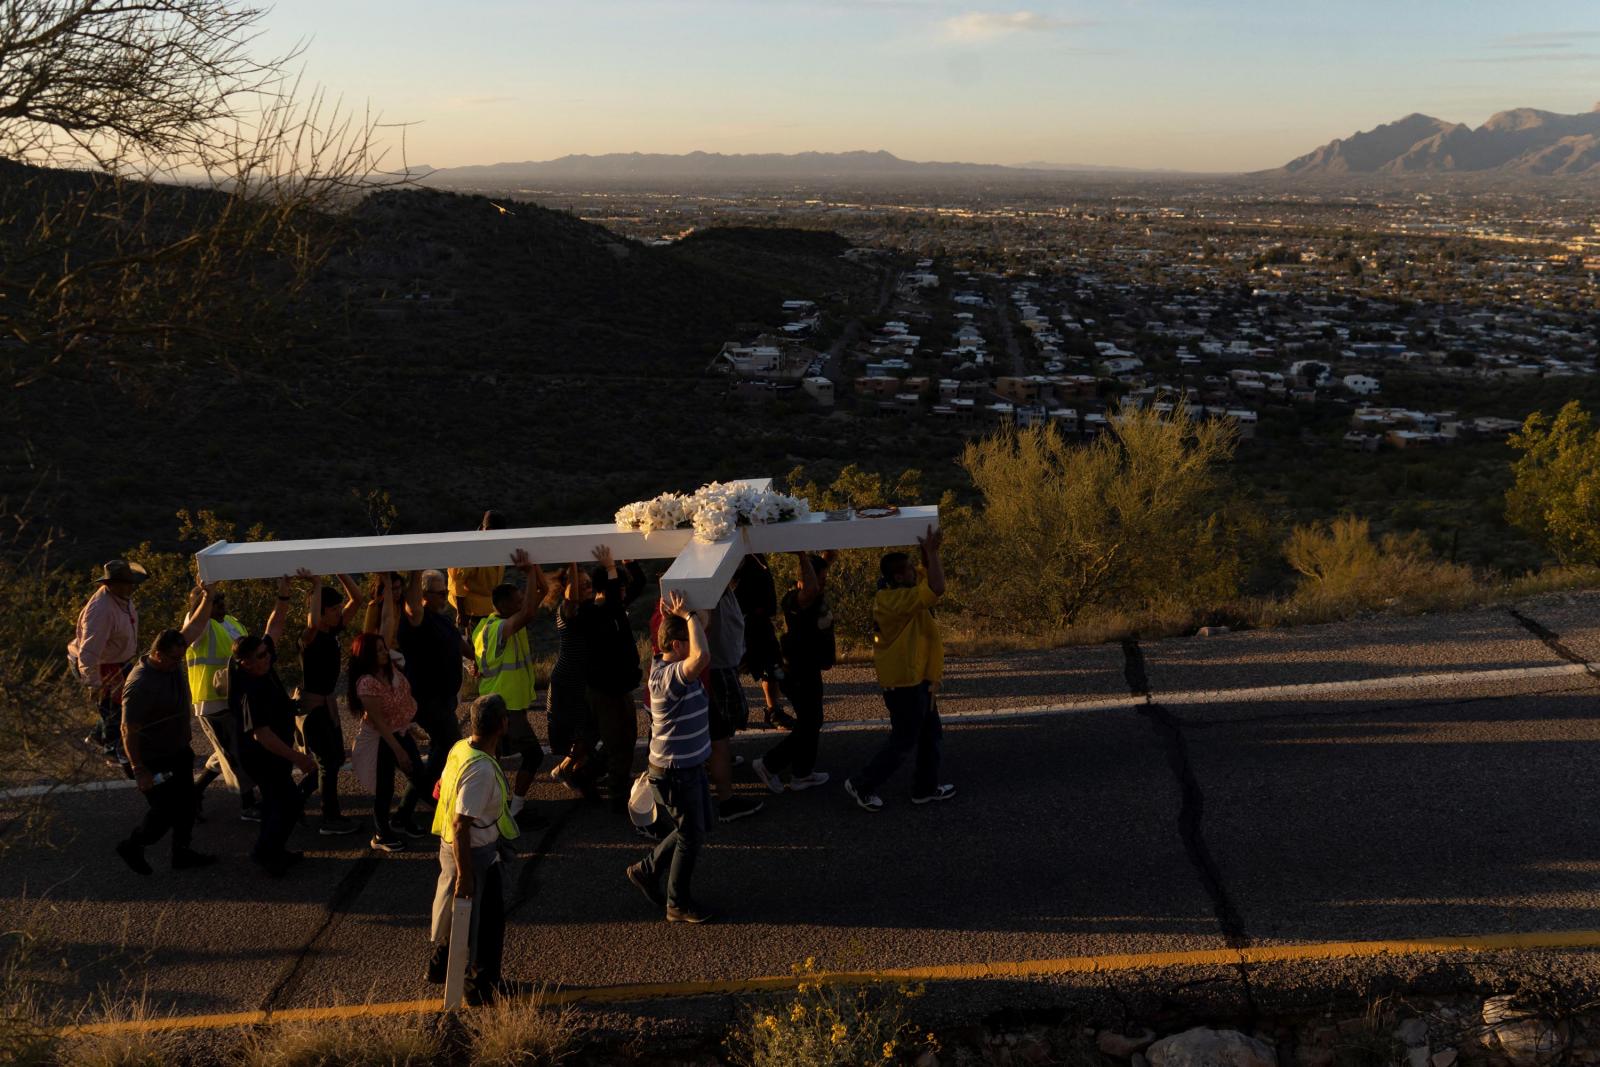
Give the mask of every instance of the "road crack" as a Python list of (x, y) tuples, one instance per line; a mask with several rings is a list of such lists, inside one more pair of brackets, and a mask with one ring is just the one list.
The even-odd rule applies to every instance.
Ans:
[(1597, 672), (1595, 665), (1563, 643), (1559, 635), (1541, 623), (1514, 608), (1507, 608), (1508, 612), (1515, 621), (1537, 638), (1557, 655), (1570, 663), (1584, 667), (1585, 671), (1593, 677), (1600, 678), (1600, 672)]
[[(1145, 659), (1136, 639), (1123, 640), (1124, 673), (1131, 694), (1147, 701), (1137, 709), (1155, 728), (1162, 742), (1172, 774), (1179, 790), (1178, 832), (1188, 859), (1211, 905), (1213, 915), (1226, 944), (1233, 949), (1241, 949), (1251, 944), (1243, 920), (1224, 885), (1219, 868), (1206, 843), (1203, 826), (1204, 795), (1189, 758), (1183, 724), (1171, 711), (1153, 699)], [(1247, 965), (1242, 959), (1235, 965), (1251, 1017), (1258, 1014)]]

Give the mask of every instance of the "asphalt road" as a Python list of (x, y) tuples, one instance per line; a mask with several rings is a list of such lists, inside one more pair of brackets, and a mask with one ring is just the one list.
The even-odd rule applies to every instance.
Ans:
[[(1458, 614), (1027, 654), (951, 663), (945, 695), (945, 779), (959, 784), (960, 796), (946, 805), (910, 806), (908, 773), (884, 788), (886, 810), (872, 815), (851, 808), (837, 786), (771, 798), (758, 816), (716, 829), (697, 876), (697, 890), (722, 916), (712, 927), (667, 927), (621, 877), (646, 846), (617, 818), (541, 782), (540, 797), (554, 824), (511, 869), (508, 975), (576, 987), (782, 975), (808, 955), (852, 971), (1313, 942), (1588, 929), (1600, 900), (1600, 844), (1594, 840), (1598, 680), (1581, 664), (1600, 657), (1600, 595), (1574, 595)], [(431, 846), (392, 856), (368, 853), (364, 835), (330, 839), (299, 831), (309, 862), (281, 882), (260, 880), (244, 857), (254, 836), (216, 787), (196, 843), (225, 857), (201, 874), (133, 877), (110, 851), (141, 807), (130, 790), (78, 792), (54, 800), (56, 847), (32, 850), (0, 869), (0, 920), (9, 930), (30, 919), (58, 946), (42, 969), (65, 996), (107, 986), (143, 986), (161, 1010), (206, 1013), (432, 996), (420, 978), (437, 856)], [(880, 743), (882, 710), (867, 667), (832, 671), (822, 766), (840, 780)], [(1370, 982), (1371, 969), (1336, 964), (1136, 975), (1140, 989), (1208, 983), (1251, 990)], [(964, 1009), (1048, 998), (1064, 980), (962, 986)], [(753, 758), (775, 735), (752, 730), (736, 749)], [(366, 801), (350, 781), (348, 811), (359, 815)], [(1587, 955), (1563, 958), (1563, 969), (1591, 967)], [(739, 790), (760, 793), (746, 771)]]

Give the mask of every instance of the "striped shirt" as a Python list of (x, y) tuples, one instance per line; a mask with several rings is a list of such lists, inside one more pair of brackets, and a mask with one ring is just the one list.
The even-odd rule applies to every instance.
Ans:
[(648, 682), (651, 722), (649, 761), (653, 766), (671, 769), (687, 769), (700, 766), (708, 760), (711, 749), (709, 731), (708, 703), (705, 691), (698, 679), (685, 678), (682, 661), (669, 662), (657, 656), (652, 661)]

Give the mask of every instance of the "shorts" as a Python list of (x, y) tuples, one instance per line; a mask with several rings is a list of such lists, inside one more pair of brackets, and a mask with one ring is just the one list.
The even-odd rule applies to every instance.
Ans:
[(529, 720), (529, 711), (509, 711), (504, 746), (508, 753), (513, 752), (522, 755), (522, 762), (519, 771), (531, 774), (537, 770), (542, 762), (544, 752)]
[(747, 727), (749, 720), (749, 710), (738, 670), (730, 668), (712, 668), (707, 674), (706, 687), (708, 702), (709, 737), (712, 742), (729, 739), (736, 732)]

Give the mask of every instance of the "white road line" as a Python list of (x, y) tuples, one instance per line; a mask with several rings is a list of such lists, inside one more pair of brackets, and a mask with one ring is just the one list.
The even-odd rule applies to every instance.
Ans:
[[(1600, 662), (1472, 671), (1440, 672), (1337, 681), (1213, 690), (1194, 690), (1152, 694), (1151, 698), (1127, 696), (1058, 704), (1032, 705), (943, 713), (943, 721), (957, 725), (1123, 711), (1156, 702), (1168, 707), (1280, 701), (1352, 692), (1432, 688), (1527, 680), (1583, 674), (1600, 674)], [(73, 794), (129, 790), (136, 785), (129, 779), (58, 785), (39, 785), (0, 790), (0, 801), (36, 798), (55, 793)], [(823, 726), (824, 734), (882, 731), (890, 726), (890, 720), (885, 718), (834, 721)], [(733, 744), (770, 743), (778, 736), (777, 731), (763, 730), (740, 733), (730, 740)], [(646, 748), (648, 739), (639, 739), (635, 748)]]

